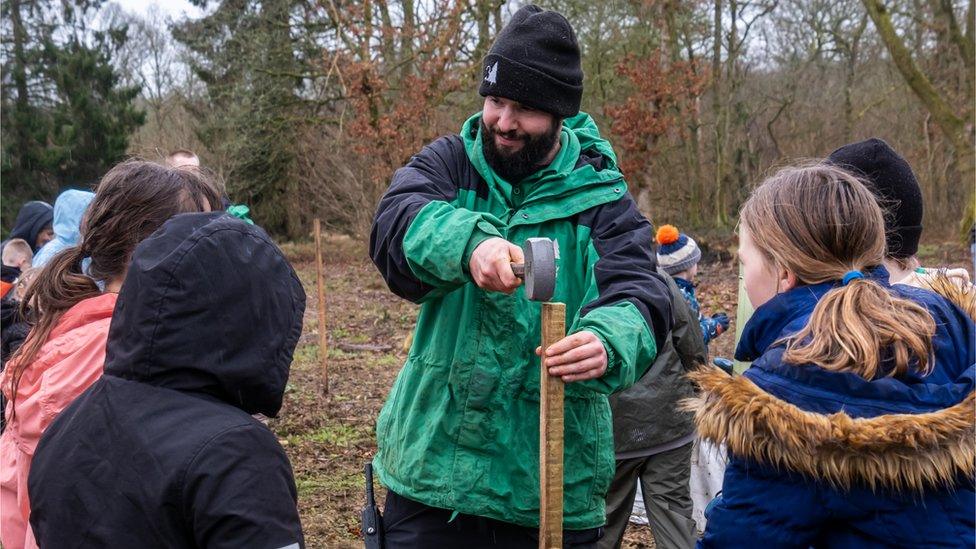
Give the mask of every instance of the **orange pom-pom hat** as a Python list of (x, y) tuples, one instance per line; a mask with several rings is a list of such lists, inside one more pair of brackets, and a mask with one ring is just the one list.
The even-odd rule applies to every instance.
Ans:
[(663, 246), (677, 242), (680, 236), (680, 232), (674, 225), (667, 224), (658, 228), (656, 236), (657, 243)]
[(667, 273), (673, 275), (688, 269), (697, 264), (701, 257), (701, 251), (693, 239), (682, 233), (673, 225), (664, 225), (658, 228), (656, 235), (656, 240), (658, 244), (657, 257), (658, 265)]

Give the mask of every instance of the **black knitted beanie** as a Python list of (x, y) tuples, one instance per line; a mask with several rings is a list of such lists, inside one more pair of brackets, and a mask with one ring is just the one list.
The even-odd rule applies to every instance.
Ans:
[(885, 221), (887, 256), (897, 258), (907, 258), (916, 254), (922, 229), (923, 201), (919, 184), (909, 164), (882, 139), (872, 138), (867, 140), (843, 146), (831, 153), (827, 159), (829, 163), (845, 169), (864, 179), (877, 198), (880, 206), (886, 211)]
[(563, 118), (575, 116), (579, 111), (583, 87), (580, 49), (572, 27), (565, 17), (554, 11), (544, 11), (536, 5), (528, 5), (518, 10), (499, 34), (484, 61), (483, 80), (479, 89), (480, 95), (504, 97)]

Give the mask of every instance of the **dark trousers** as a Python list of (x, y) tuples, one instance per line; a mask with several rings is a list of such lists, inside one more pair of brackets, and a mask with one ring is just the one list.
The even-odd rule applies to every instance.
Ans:
[(607, 516), (606, 534), (599, 544), (599, 549), (615, 549), (619, 548), (633, 508), (639, 478), (644, 503), (650, 527), (657, 549), (689, 549), (695, 546), (696, 538), (695, 524), (692, 518), (692, 505), (689, 486), (692, 442), (676, 449), (649, 456), (618, 461), (615, 476), (608, 492), (606, 508)]
[[(385, 547), (389, 549), (404, 549), (451, 548), (470, 549), (491, 548), (538, 549), (538, 529), (472, 515), (460, 514), (450, 521), (452, 511), (433, 507), (409, 499), (388, 491), (384, 508), (384, 525)], [(602, 527), (585, 530), (563, 530), (564, 548), (583, 549), (595, 549), (603, 531)]]

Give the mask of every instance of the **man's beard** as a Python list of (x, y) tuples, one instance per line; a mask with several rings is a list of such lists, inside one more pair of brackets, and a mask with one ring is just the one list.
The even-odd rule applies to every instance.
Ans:
[[(482, 118), (481, 125), (483, 154), (489, 166), (493, 171), (507, 182), (515, 184), (544, 167), (543, 162), (552, 150), (560, 137), (562, 125), (561, 120), (556, 119), (546, 133), (534, 136), (526, 134), (519, 134), (515, 131), (505, 132), (498, 132), (486, 126)], [(509, 153), (498, 147), (495, 140), (496, 135), (522, 142), (522, 146), (517, 151)]]

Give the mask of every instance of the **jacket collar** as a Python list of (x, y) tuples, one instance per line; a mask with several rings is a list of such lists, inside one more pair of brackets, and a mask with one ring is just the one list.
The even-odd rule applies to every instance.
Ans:
[[(465, 122), (460, 133), (469, 160), (497, 200), (519, 214), (512, 218), (509, 225), (533, 224), (574, 215), (597, 205), (616, 201), (626, 194), (627, 187), (622, 175), (616, 168), (616, 158), (606, 154), (613, 149), (599, 136), (594, 123), (582, 125), (576, 116), (568, 121), (575, 125), (570, 128), (565, 120), (560, 136), (561, 148), (550, 164), (523, 180), (516, 186), (499, 177), (488, 165), (482, 153), (481, 113), (476, 113)], [(514, 192), (517, 187), (524, 192), (521, 200), (514, 200)]]
[(50, 334), (49, 340), (94, 322), (112, 317), (118, 294), (107, 292), (100, 295), (82, 300), (70, 308), (63, 314)]
[(679, 288), (685, 291), (694, 295), (695, 291), (695, 284), (689, 281), (682, 278), (676, 277), (671, 277)]
[[(831, 281), (817, 284), (799, 286), (775, 296), (756, 310), (745, 326), (735, 352), (735, 358), (740, 361), (749, 362), (756, 360), (773, 344), (780, 338), (799, 331), (806, 323), (817, 303), (827, 292), (839, 286), (841, 281)], [(889, 274), (883, 266), (877, 266), (867, 274), (872, 280), (886, 287), (890, 286), (888, 280)]]

